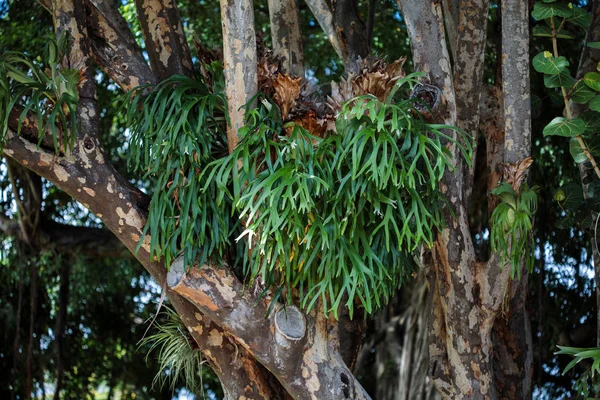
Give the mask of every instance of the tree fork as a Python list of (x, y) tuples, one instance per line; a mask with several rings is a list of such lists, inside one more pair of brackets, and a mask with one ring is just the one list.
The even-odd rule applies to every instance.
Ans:
[(292, 397), (296, 399), (370, 399), (343, 361), (339, 352), (339, 339), (336, 321), (326, 319), (322, 310), (315, 310), (309, 314), (302, 313), (294, 307), (287, 309), (275, 304), (276, 312), (268, 313), (270, 299), (260, 299), (243, 286), (227, 267), (192, 266), (187, 272), (183, 260), (179, 258), (171, 265), (167, 278), (167, 283), (170, 289), (186, 298), (213, 320), (233, 334), (240, 343), (262, 364), (274, 374)]

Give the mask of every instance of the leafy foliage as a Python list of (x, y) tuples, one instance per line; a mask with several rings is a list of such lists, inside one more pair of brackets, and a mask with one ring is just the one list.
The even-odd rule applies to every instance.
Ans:
[(78, 86), (80, 79), (80, 73), (77, 69), (57, 68), (65, 54), (70, 39), (65, 35), (57, 42), (53, 40), (48, 41), (47, 68), (45, 69), (24, 55), (16, 52), (6, 52), (0, 56), (0, 120), (2, 124), (2, 130), (0, 134), (0, 146), (8, 131), (8, 119), (10, 113), (16, 105), (20, 105), (24, 108), (20, 114), (17, 133), (20, 132), (23, 120), (31, 110), (37, 118), (38, 134), (40, 142), (47, 130), (51, 132), (56, 152), (67, 149), (67, 143), (74, 147), (76, 120), (76, 110), (78, 102)]
[(491, 233), (491, 250), (499, 253), (503, 264), (510, 264), (512, 278), (520, 276), (522, 262), (524, 261), (529, 271), (533, 266), (533, 256), (534, 242), (532, 234), (533, 224), (533, 218), (537, 208), (537, 199), (536, 188), (529, 188), (525, 182), (518, 194), (509, 183), (505, 182), (490, 192), (502, 200), (494, 210), (490, 219)]
[(575, 358), (567, 365), (563, 371), (563, 375), (575, 367), (575, 366), (583, 361), (592, 363), (582, 374), (574, 384), (574, 388), (578, 394), (582, 394), (586, 399), (589, 398), (590, 392), (595, 393), (600, 385), (599, 377), (600, 375), (600, 348), (578, 348), (562, 346), (557, 346), (560, 350), (554, 354), (559, 355), (570, 355)]
[(183, 251), (185, 265), (191, 265), (197, 258), (201, 264), (207, 261), (212, 255), (220, 259), (224, 254), (227, 238), (232, 227), (227, 211), (222, 211), (214, 200), (219, 194), (215, 185), (197, 178), (208, 163), (227, 152), (226, 137), (224, 132), (225, 120), (225, 101), (222, 91), (223, 78), (221, 67), (216, 63), (208, 67), (212, 75), (212, 89), (202, 77), (197, 80), (183, 76), (174, 76), (155, 86), (145, 86), (135, 89), (126, 95), (125, 104), (131, 135), (129, 144), (128, 159), (131, 168), (154, 180), (154, 189), (148, 219), (144, 234), (149, 234), (151, 255), (163, 259), (167, 266)]
[(167, 316), (166, 321), (157, 325), (153, 334), (144, 338), (139, 346), (149, 346), (146, 361), (156, 351), (159, 366), (159, 370), (154, 379), (153, 385), (158, 385), (162, 389), (168, 382), (173, 391), (179, 378), (183, 379), (187, 388), (194, 392), (199, 393), (203, 392), (203, 378), (205, 371), (202, 353), (199, 349), (193, 347), (193, 340), (189, 335), (185, 326), (178, 315), (173, 309), (166, 307), (164, 312)]
[[(251, 252), (244, 265), (252, 278), (260, 276), (267, 282), (290, 294), (297, 287), (303, 307), (310, 309), (318, 299), (322, 300), (325, 310), (335, 314), (342, 303), (352, 312), (356, 298), (368, 313), (384, 303), (412, 269), (414, 263), (411, 253), (420, 246), (433, 244), (433, 231), (444, 223), (440, 210), (444, 202), (438, 187), (440, 179), (451, 163), (445, 144), (451, 142), (461, 147), (466, 157), (470, 156), (470, 147), (464, 147), (444, 131), (453, 127), (424, 123), (414, 108), (414, 100), (401, 99), (394, 103), (392, 92), (384, 102), (373, 96), (362, 96), (346, 102), (337, 117), (336, 130), (323, 138), (315, 136), (294, 123), (283, 124), (277, 107), (266, 99), (258, 109), (249, 110), (246, 127), (241, 131), (242, 139), (230, 157), (214, 162), (208, 181), (216, 180), (223, 191), (227, 191), (246, 228), (240, 237), (247, 237)], [(417, 75), (413, 74), (399, 80), (395, 89), (418, 84)]]

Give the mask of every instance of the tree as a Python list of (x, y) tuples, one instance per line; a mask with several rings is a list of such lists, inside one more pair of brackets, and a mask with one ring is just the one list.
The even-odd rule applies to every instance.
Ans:
[[(66, 79), (73, 91), (56, 88), (64, 100), (64, 115), (76, 115), (76, 129), (69, 129), (69, 118), (40, 127), (33, 109), (22, 118), (23, 102), (9, 109), (3, 154), (47, 180), (92, 211), (136, 257), (159, 284), (222, 383), (227, 398), (369, 398), (351, 372), (364, 328), (357, 305), (353, 320), (343, 307), (337, 319), (316, 308), (308, 312), (296, 307), (278, 307), (276, 292), (259, 280), (245, 288), (242, 274), (225, 263), (208, 262), (189, 270), (179, 259), (172, 263), (155, 253), (154, 235), (143, 231), (149, 219), (150, 197), (133, 185), (111, 164), (104, 147), (101, 119), (96, 96), (95, 64), (126, 93), (142, 85), (155, 85), (177, 75), (192, 77), (199, 67), (193, 61), (176, 2), (165, 0), (135, 0), (149, 66), (115, 2), (98, 0), (41, 0), (41, 4), (52, 13), (57, 39), (67, 32), (72, 41), (61, 66), (78, 72)], [(486, 143), (475, 151), (476, 158), (486, 158), (490, 166), (487, 187), (491, 191), (502, 180), (516, 197), (520, 192), (531, 149), (531, 123), (529, 77), (529, 8), (522, 2), (501, 3), (502, 57), (498, 57), (501, 72), (492, 86), (484, 83), (484, 58), (489, 5), (488, 1), (397, 1), (411, 41), (413, 66), (424, 73), (421, 98), (431, 100), (421, 110), (429, 127), (444, 123), (448, 156), (453, 170), (445, 173), (439, 187), (449, 204), (442, 211), (433, 244), (422, 256), (434, 308), (429, 327), (429, 375), (444, 398), (527, 398), (531, 396), (531, 330), (526, 306), (527, 286), (526, 258), (505, 256), (519, 245), (513, 241), (484, 260), (478, 258), (473, 243), (468, 212), (470, 202), (487, 202), (490, 212), (499, 205), (495, 197), (474, 199), (475, 164), (468, 161), (469, 140), (450, 127), (457, 127), (476, 137), (480, 129)], [(261, 107), (253, 102), (258, 91), (272, 88), (276, 79), (285, 79), (285, 72), (300, 76), (303, 69), (302, 41), (296, 1), (269, 0), (274, 55), (263, 58), (265, 49), (257, 48), (252, 1), (244, 0), (222, 0), (223, 54), (228, 121), (227, 152), (235, 154), (241, 130), (248, 124), (243, 107)], [(355, 0), (306, 0), (347, 71), (361, 77), (389, 73), (385, 68), (363, 63), (370, 51), (375, 3), (371, 1), (365, 26)], [(344, 100), (373, 92), (356, 90), (350, 77), (338, 84), (337, 91), (349, 90)], [(284, 97), (275, 104), (287, 115)], [(305, 123), (304, 128), (314, 133), (319, 129)], [(300, 93), (286, 97), (294, 103)], [(198, 50), (198, 58), (210, 53)], [(336, 116), (327, 117), (335, 124)]]

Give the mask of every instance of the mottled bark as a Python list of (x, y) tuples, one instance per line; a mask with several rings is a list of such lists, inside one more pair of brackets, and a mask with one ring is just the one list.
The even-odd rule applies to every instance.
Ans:
[(238, 142), (238, 131), (244, 124), (244, 118), (245, 106), (257, 92), (258, 88), (257, 77), (257, 60), (253, 5), (252, 0), (221, 0), (221, 14), (223, 30), (223, 46), (224, 70), (226, 85), (226, 95), (228, 104), (229, 124), (227, 135), (229, 152), (233, 151)]
[[(134, 37), (125, 20), (116, 7), (115, 2), (108, 0), (86, 0), (85, 2), (88, 12), (88, 26), (94, 58), (98, 64), (125, 92), (141, 85), (155, 83), (156, 79), (149, 66), (142, 56), (141, 50), (137, 44)], [(159, 68), (165, 70), (170, 67), (168, 63)]]
[[(508, 392), (496, 379), (496, 372), (511, 375), (504, 367), (509, 360), (508, 356), (494, 368), (494, 349), (503, 349), (504, 345), (494, 346), (493, 335), (495, 322), (503, 304), (509, 281), (509, 268), (501, 268), (498, 257), (494, 256), (486, 263), (477, 261), (470, 233), (466, 209), (473, 175), (463, 168), (462, 159), (455, 146), (450, 146), (456, 168), (442, 179), (442, 190), (446, 195), (453, 212), (447, 214), (448, 226), (439, 232), (433, 251), (433, 265), (430, 283), (433, 293), (434, 315), (430, 329), (430, 375), (443, 398), (496, 399)], [(415, 69), (428, 72), (430, 83), (444, 90), (443, 107), (432, 117), (435, 121), (465, 127), (476, 133), (479, 126), (479, 96), (482, 77), (482, 60), (485, 38), (487, 2), (462, 2), (459, 23), (456, 62), (451, 70), (442, 19), (441, 2), (399, 1), (410, 35)], [(517, 47), (510, 50), (511, 58), (518, 54), (519, 58), (505, 63), (528, 70), (528, 65), (522, 66), (522, 56), (528, 51), (520, 45), (528, 43), (528, 31), (507, 28), (514, 40), (506, 46)], [(509, 322), (522, 327), (518, 334), (528, 335), (524, 330), (528, 316), (523, 314), (522, 299), (518, 286), (509, 291), (515, 304)], [(512, 149), (526, 148), (530, 135), (520, 139), (515, 138), (517, 123), (504, 127)], [(523, 86), (522, 72), (511, 71), (512, 79), (521, 83), (519, 97), (528, 102), (529, 88)], [(519, 124), (520, 129), (525, 129), (529, 119), (529, 106), (522, 106), (523, 117)], [(520, 364), (521, 381), (529, 381), (530, 365)], [(509, 355), (516, 361), (521, 357), (527, 358), (521, 347)], [(523, 22), (521, 14), (516, 15), (511, 11), (503, 11), (509, 18)], [(515, 398), (528, 398), (526, 382), (521, 387), (522, 393)], [(515, 108), (517, 99), (511, 99)], [(510, 116), (516, 116), (512, 108)]]
[(135, 0), (136, 7), (151, 67), (156, 77), (160, 80), (175, 74), (186, 75), (191, 75), (193, 68), (190, 51), (186, 40), (177, 5), (175, 0)]
[(240, 344), (253, 354), (256, 359), (273, 373), (291, 396), (296, 399), (365, 399), (369, 398), (343, 361), (339, 352), (339, 337), (335, 320), (326, 320), (322, 311), (316, 310), (310, 314), (304, 314), (294, 308), (298, 319), (303, 321), (300, 328), (295, 329), (292, 334), (281, 327), (277, 320), (279, 314), (286, 310), (276, 305), (276, 312), (268, 313), (270, 299), (266, 298), (261, 299), (251, 290), (245, 290), (229, 268), (206, 266), (191, 268), (186, 274), (182, 259), (178, 259), (171, 266), (167, 281), (169, 288), (188, 299), (214, 321), (232, 333)]
[(499, 201), (498, 197), (489, 193), (489, 191), (498, 186), (502, 178), (502, 164), (504, 161), (504, 132), (503, 99), (501, 89), (498, 85), (487, 85), (482, 93), (481, 104), (481, 108), (480, 129), (483, 133), (486, 141), (486, 153), (488, 173), (487, 185), (488, 191), (488, 210), (493, 210)]
[(505, 129), (505, 150), (504, 159), (505, 163), (512, 163), (522, 160), (530, 155), (531, 149), (531, 111), (529, 81), (529, 6), (527, 2), (510, 1), (502, 0), (502, 80)]
[(269, 10), (273, 47), (275, 55), (283, 58), (283, 71), (294, 76), (304, 76), (304, 59), (302, 39), (297, 0), (269, 0), (268, 4)]
[[(457, 112), (457, 126), (465, 131), (474, 138), (473, 143), (476, 147), (477, 142), (480, 116), (481, 95), (483, 83), (484, 61), (489, 4), (489, 0), (479, 0), (471, 1), (461, 0), (460, 5), (460, 12), (458, 18), (458, 30), (455, 44), (461, 43), (454, 53), (454, 83)], [(464, 161), (456, 168), (460, 168), (460, 173), (455, 175), (455, 179), (462, 179), (463, 203), (467, 209), (470, 200), (474, 176), (475, 157), (477, 156), (477, 148), (474, 149), (470, 168)]]

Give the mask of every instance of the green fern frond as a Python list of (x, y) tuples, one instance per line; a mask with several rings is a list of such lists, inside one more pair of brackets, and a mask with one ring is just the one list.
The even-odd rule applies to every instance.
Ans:
[(155, 324), (156, 333), (146, 337), (140, 342), (140, 347), (148, 347), (146, 359), (155, 354), (159, 367), (159, 371), (153, 381), (153, 385), (158, 385), (161, 389), (168, 383), (173, 390), (178, 380), (182, 379), (188, 389), (194, 392), (202, 392), (203, 388), (202, 379), (204, 362), (201, 351), (192, 347), (193, 340), (189, 335), (185, 326), (176, 312), (165, 305), (165, 311), (167, 318), (166, 322), (159, 324)]
[(24, 55), (14, 52), (6, 52), (0, 56), (0, 120), (2, 127), (0, 134), (0, 148), (5, 139), (8, 129), (8, 119), (11, 112), (17, 104), (23, 108), (19, 116), (17, 134), (21, 131), (23, 120), (31, 111), (37, 119), (38, 135), (40, 143), (47, 130), (51, 133), (56, 153), (67, 149), (67, 143), (72, 151), (75, 141), (76, 119), (76, 111), (78, 104), (78, 87), (80, 79), (80, 71), (72, 69), (57, 69), (69, 45), (68, 35), (63, 35), (58, 42), (52, 40), (48, 44), (48, 53), (45, 58), (46, 67), (34, 62)]

